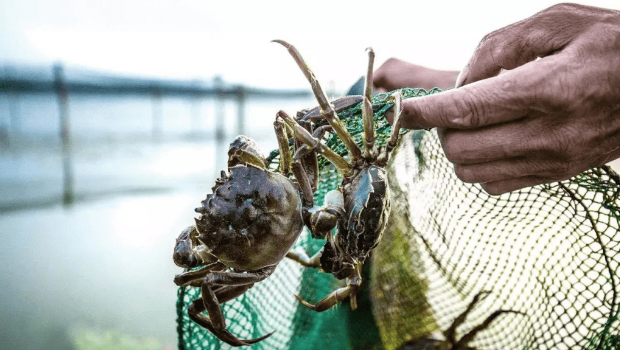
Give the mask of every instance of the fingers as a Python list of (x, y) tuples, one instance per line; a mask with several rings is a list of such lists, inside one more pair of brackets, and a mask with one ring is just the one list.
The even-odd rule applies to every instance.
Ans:
[(454, 165), (456, 176), (464, 182), (471, 183), (480, 183), (483, 189), (488, 193), (492, 195), (498, 195), (531, 186), (565, 180), (572, 176), (568, 171), (567, 163), (563, 163), (553, 159), (548, 159), (514, 158), (493, 162), (468, 165)]
[(533, 176), (548, 181), (559, 181), (569, 177), (565, 172), (567, 168), (566, 164), (556, 160), (547, 158), (531, 159), (533, 158), (513, 158), (498, 161), (468, 165), (454, 164), (456, 176), (464, 182), (473, 183), (491, 183)]
[(540, 81), (547, 74), (541, 65), (533, 63), (526, 65), (495, 78), (482, 81), (457, 89), (413, 99), (408, 99), (403, 102), (402, 127), (410, 129), (415, 129), (437, 127), (460, 129), (473, 129), (485, 126), (516, 120), (527, 115), (529, 105), (523, 102), (531, 91), (530, 87)]
[(422, 88), (429, 90), (435, 87), (445, 90), (453, 87), (456, 81), (459, 71), (447, 71), (431, 69), (394, 58), (390, 58), (377, 69), (374, 73), (373, 84), (378, 91), (390, 91), (405, 87)]
[(454, 164), (467, 165), (490, 162), (505, 159), (517, 158), (527, 156), (554, 157), (560, 160), (565, 160), (558, 150), (565, 149), (568, 141), (561, 136), (562, 130), (558, 125), (534, 116), (520, 119), (513, 122), (506, 123), (474, 129), (437, 129), (440, 142), (448, 160)]
[(524, 177), (516, 178), (497, 182), (485, 183), (481, 185), (486, 192), (491, 195), (499, 195), (521, 189), (541, 184), (548, 183), (556, 181), (542, 178), (535, 176), (526, 176)]
[(574, 4), (560, 4), (551, 7), (529, 18), (493, 32), (484, 37), (464, 70), (459, 75), (455, 86), (458, 87), (498, 75), (502, 69), (509, 70), (534, 60), (538, 57), (544, 57), (560, 51), (569, 44), (590, 26), (597, 22), (600, 18), (601, 12), (612, 12), (603, 9)]

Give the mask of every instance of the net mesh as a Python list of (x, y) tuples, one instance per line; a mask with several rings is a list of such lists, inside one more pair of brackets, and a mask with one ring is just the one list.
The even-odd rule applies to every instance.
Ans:
[[(421, 130), (402, 133), (400, 146), (394, 153), (389, 169), (389, 179), (392, 192), (392, 210), (385, 236), (365, 266), (363, 288), (359, 296), (359, 307), (354, 312), (346, 302), (320, 314), (297, 303), (293, 293), (315, 303), (344, 282), (284, 258), (270, 278), (257, 284), (243, 295), (222, 305), (228, 329), (241, 339), (255, 338), (272, 331), (273, 336), (249, 347), (253, 349), (450, 349), (450, 339), (474, 338), (466, 346), (476, 349), (620, 349), (618, 266), (620, 260), (619, 209), (620, 179), (609, 167), (594, 168), (563, 182), (537, 186), (498, 196), (489, 196), (478, 185), (464, 183), (455, 176), (452, 166), (444, 156), (436, 132)], [(190, 320), (186, 313), (189, 303), (200, 296), (199, 288), (181, 287), (177, 302), (179, 349), (226, 349), (230, 347)], [(391, 128), (382, 116), (393, 105), (387, 93), (373, 97), (378, 144), (384, 144)], [(341, 176), (327, 161), (320, 160), (320, 185), (315, 194), (315, 204), (321, 205), (324, 194), (338, 186)], [(362, 130), (360, 105), (338, 114), (360, 145)], [(311, 255), (320, 250), (325, 241), (314, 239), (305, 231), (295, 246)], [(402, 89), (403, 98), (411, 98), (441, 92), (440, 90)], [(347, 149), (334, 134), (324, 142), (342, 156)], [(491, 314), (499, 310), (513, 311), (499, 314), (487, 327), (482, 326)], [(276, 150), (270, 155), (273, 170), (277, 170), (278, 158)]]

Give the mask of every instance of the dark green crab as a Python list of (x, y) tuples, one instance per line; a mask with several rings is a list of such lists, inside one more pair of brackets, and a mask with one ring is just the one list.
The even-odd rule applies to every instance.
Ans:
[[(315, 304), (311, 304), (297, 296), (302, 304), (317, 311), (325, 311), (349, 297), (352, 308), (356, 308), (356, 293), (362, 283), (361, 272), (362, 267), (371, 250), (375, 248), (380, 241), (386, 226), (390, 211), (390, 195), (387, 174), (385, 169), (391, 152), (398, 143), (400, 127), (401, 93), (394, 93), (394, 123), (389, 140), (384, 147), (375, 147), (375, 134), (371, 98), (374, 52), (368, 48), (369, 61), (365, 82), (365, 91), (362, 100), (363, 152), (338, 117), (334, 107), (327, 99), (314, 75), (299, 53), (292, 45), (278, 39), (276, 42), (286, 47), (310, 83), (320, 108), (320, 119), (324, 119), (330, 124), (323, 129), (318, 128), (314, 135), (310, 134), (306, 128), (282, 111), (277, 114), (293, 131), (295, 139), (304, 143), (305, 147), (295, 154), (294, 160), (300, 159), (309, 151), (321, 154), (339, 170), (343, 179), (338, 189), (326, 193), (323, 207), (312, 207), (304, 212), (304, 221), (314, 237), (327, 239), (325, 246), (314, 257), (309, 257), (302, 252), (290, 251), (287, 256), (305, 266), (319, 268), (337, 278), (346, 280), (346, 286), (337, 289)], [(348, 161), (320, 142), (323, 134), (327, 130), (334, 132), (348, 149), (349, 155)], [(315, 121), (319, 118), (309, 112), (297, 120), (304, 122)], [(356, 98), (348, 98), (353, 102)]]
[[(302, 206), (304, 192), (300, 193), (299, 182), (267, 169), (267, 163), (254, 141), (244, 136), (238, 136), (229, 148), (228, 175), (224, 170), (212, 189), (213, 193), (208, 195), (196, 212), (200, 214), (193, 225), (185, 229), (177, 239), (173, 255), (174, 264), (187, 269), (200, 268), (177, 275), (173, 281), (179, 286), (192, 286), (201, 287), (201, 298), (194, 300), (188, 310), (189, 317), (195, 322), (208, 330), (221, 340), (233, 346), (249, 345), (267, 338), (271, 333), (255, 339), (241, 340), (228, 331), (220, 305), (241, 295), (254, 285), (270, 276), (298, 238), (303, 229)], [(286, 159), (287, 147), (281, 151)], [(297, 171), (303, 172), (302, 167), (296, 167)], [(276, 123), (276, 129), (283, 125)], [(208, 316), (203, 314), (206, 309)]]

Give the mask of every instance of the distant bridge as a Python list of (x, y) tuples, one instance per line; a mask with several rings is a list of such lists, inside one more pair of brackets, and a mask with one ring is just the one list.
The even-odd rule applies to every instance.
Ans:
[[(194, 98), (213, 97), (217, 106), (218, 114), (223, 113), (223, 104), (225, 100), (235, 99), (237, 106), (237, 134), (244, 134), (245, 116), (245, 99), (250, 98), (306, 98), (312, 95), (311, 90), (285, 90), (254, 88), (241, 85), (227, 84), (217, 76), (209, 82), (203, 81), (185, 81), (144, 79), (107, 75), (95, 72), (79, 72), (68, 77), (62, 65), (57, 64), (50, 68), (17, 67), (7, 66), (0, 68), (0, 93), (7, 93), (9, 97), (9, 125), (17, 124), (20, 118), (18, 109), (10, 106), (20, 94), (37, 93), (55, 94), (58, 100), (60, 132), (63, 160), (63, 203), (71, 204), (75, 197), (73, 188), (74, 178), (71, 141), (71, 134), (69, 126), (70, 110), (70, 95), (75, 94), (106, 95), (144, 95), (151, 96), (153, 103), (152, 130), (153, 139), (158, 140), (162, 133), (162, 97), (175, 96)], [(216, 116), (214, 124), (218, 158), (225, 155), (224, 144), (225, 146), (224, 118)], [(4, 127), (0, 124), (0, 145), (9, 146), (11, 136)]]
[(312, 93), (308, 90), (264, 89), (224, 83), (220, 78), (216, 77), (209, 83), (202, 81), (159, 80), (153, 79), (130, 78), (103, 75), (80, 77), (73, 79), (66, 79), (62, 65), (53, 65), (52, 74), (38, 74), (30, 72), (21, 72), (17, 70), (12, 74), (0, 75), (0, 92), (18, 92), (51, 93), (61, 91), (79, 94), (94, 94), (98, 95), (107, 94), (126, 95), (130, 94), (149, 95), (157, 94), (168, 95), (195, 96), (207, 96), (216, 95), (224, 97), (236, 97), (240, 95), (248, 96), (267, 97), (309, 97)]

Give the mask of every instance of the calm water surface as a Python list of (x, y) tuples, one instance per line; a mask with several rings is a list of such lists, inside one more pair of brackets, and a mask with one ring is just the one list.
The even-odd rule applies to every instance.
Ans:
[[(0, 94), (0, 126), (8, 137), (0, 149), (0, 316), (0, 349), (81, 349), (85, 338), (116, 348), (123, 342), (146, 348), (176, 349), (176, 286), (172, 283), (173, 276), (182, 270), (172, 263), (171, 255), (175, 240), (181, 230), (192, 223), (195, 208), (210, 190), (219, 171), (225, 168), (227, 146), (237, 133), (237, 107), (231, 100), (217, 107), (212, 100), (197, 101), (169, 98), (154, 106), (150, 98), (71, 97), (72, 165), (76, 203), (65, 208), (60, 203), (63, 176), (58, 123), (58, 108), (54, 96), (38, 95), (9, 96)], [(288, 101), (246, 101), (244, 133), (256, 139), (265, 153), (277, 147), (272, 127), (275, 114), (280, 108), (290, 112), (313, 105), (311, 99)], [(213, 138), (217, 118), (222, 118), (226, 142), (219, 146)], [(161, 113), (161, 133), (153, 137), (153, 108)]]

